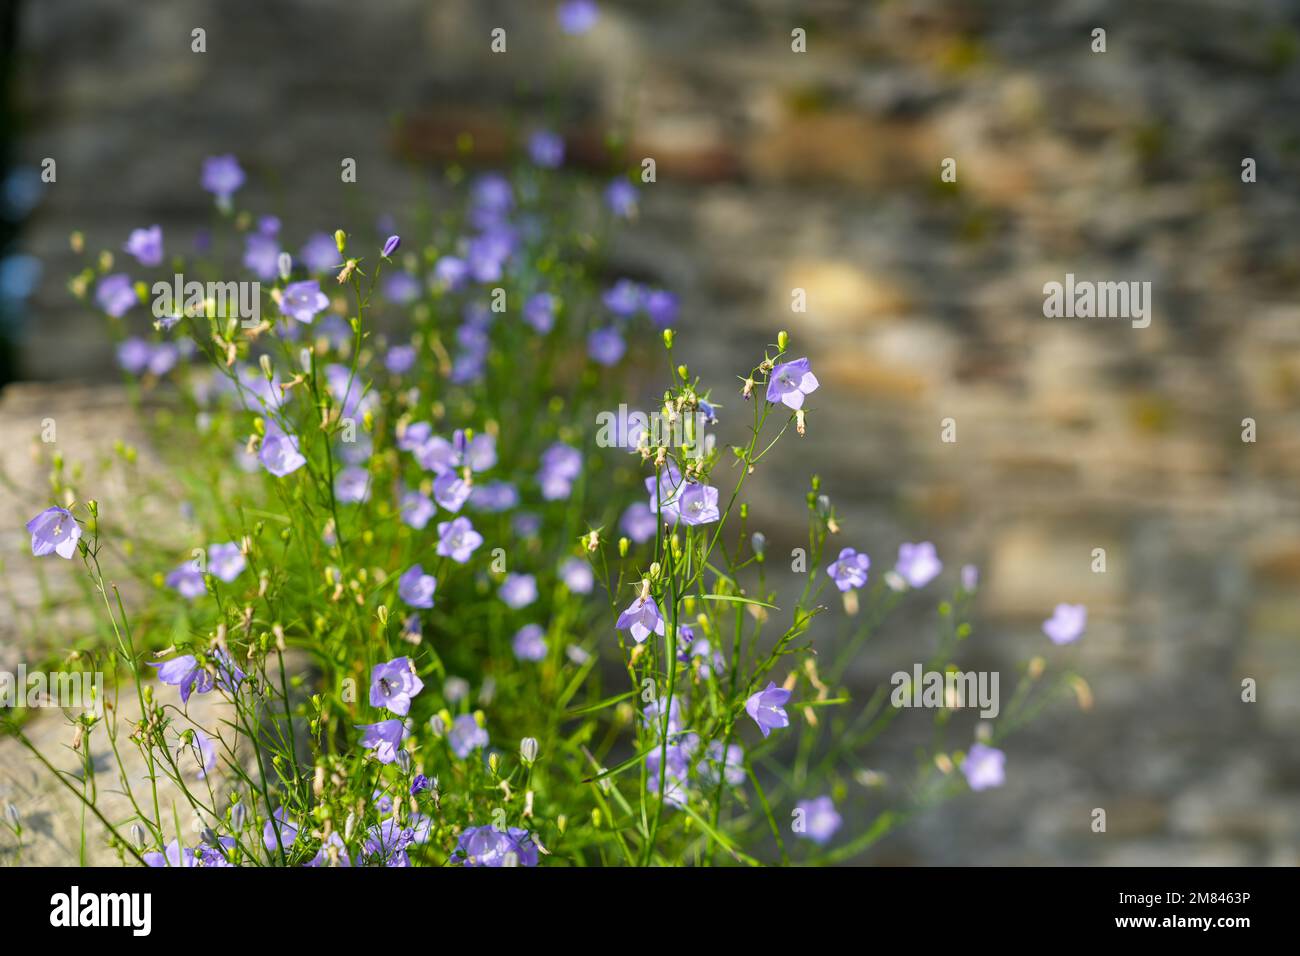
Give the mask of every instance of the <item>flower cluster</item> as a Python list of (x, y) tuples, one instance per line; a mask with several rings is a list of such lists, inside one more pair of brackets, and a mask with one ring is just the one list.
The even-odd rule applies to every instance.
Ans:
[[(138, 800), (136, 818), (109, 836), (124, 855), (151, 866), (303, 865), (308, 866), (537, 866), (551, 857), (569, 863), (757, 862), (767, 845), (788, 860), (787, 832), (801, 838), (813, 863), (853, 858), (889, 827), (863, 821), (883, 774), (850, 776), (892, 713), (855, 700), (845, 673), (867, 639), (900, 603), (938, 582), (945, 571), (934, 542), (902, 542), (888, 571), (842, 539), (841, 520), (816, 476), (809, 482), (799, 597), (787, 603), (768, 573), (772, 550), (743, 491), (787, 432), (807, 434), (823, 389), (808, 357), (795, 357), (783, 331), (725, 396), (679, 365), (657, 395), (625, 395), (628, 370), (675, 353), (681, 305), (671, 292), (630, 278), (597, 283), (587, 228), (547, 228), (575, 208), (603, 229), (636, 213), (638, 190), (623, 178), (589, 192), (563, 175), (565, 139), (544, 128), (529, 133), (520, 170), (471, 177), (463, 209), (434, 226), (379, 221), (370, 239), (340, 231), (295, 237), (277, 217), (236, 208), (249, 177), (233, 155), (209, 158), (198, 176), (240, 248), (237, 264), (209, 258), (212, 237), (200, 236), (192, 271), (256, 281), (268, 308), (246, 315), (237, 296), (172, 305), (146, 331), (136, 314), (166, 257), (191, 269), (186, 253), (156, 225), (133, 230), (123, 247), (135, 266), (118, 272), (105, 252), (72, 285), (108, 317), (124, 374), (171, 405), (154, 433), (178, 488), (204, 489), (181, 504), (195, 539), (131, 541), (133, 559), (156, 585), (139, 607), (112, 606), (116, 676), (140, 683), (141, 718), (130, 737), (150, 758), (150, 786), (169, 778), (202, 826), (199, 844), (182, 846), (167, 815)], [(971, 745), (938, 743), (918, 799), (1001, 785), (1006, 755), (996, 746), (1041, 698), (1043, 664), (1031, 662), (1015, 708)], [(81, 557), (102, 591), (101, 542), (127, 536), (127, 516), (108, 521), (57, 472), (54, 505), (27, 522), (33, 556)], [(627, 429), (613, 451), (591, 438), (598, 409), (647, 400), (669, 426), (687, 421), (740, 430), (729, 443), (701, 439), (688, 449), (649, 428)], [(967, 566), (951, 598), (941, 601), (936, 660), (948, 663), (972, 628), (966, 619), (979, 577)], [(1087, 621), (1084, 608), (1063, 603), (1043, 628), (1055, 645), (1077, 641)], [(593, 4), (562, 3), (560, 27), (581, 34), (597, 23)], [(839, 640), (814, 623), (836, 592), (844, 604)], [(217, 694), (229, 717), (204, 726), (192, 699)], [(81, 732), (117, 732), (94, 719)]]

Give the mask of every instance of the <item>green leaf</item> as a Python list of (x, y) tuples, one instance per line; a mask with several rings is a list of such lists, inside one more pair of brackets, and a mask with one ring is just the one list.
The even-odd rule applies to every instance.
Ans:
[(775, 605), (767, 603), (743, 596), (735, 595), (706, 594), (701, 597), (706, 600), (726, 601), (749, 604), (755, 605), (774, 610), (781, 610)]
[(597, 702), (572, 709), (565, 712), (565, 719), (599, 711), (636, 695), (637, 691), (635, 689)]

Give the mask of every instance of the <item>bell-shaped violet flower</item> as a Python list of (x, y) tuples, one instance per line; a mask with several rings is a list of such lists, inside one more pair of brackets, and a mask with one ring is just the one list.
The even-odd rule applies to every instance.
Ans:
[(433, 496), (438, 505), (453, 514), (459, 511), (468, 499), (472, 491), (472, 483), (453, 471), (448, 471), (436, 477), (433, 487)]
[(171, 587), (188, 600), (195, 600), (206, 592), (205, 574), (196, 567), (195, 561), (186, 562), (169, 573), (165, 579), (166, 586)]
[(677, 296), (665, 290), (649, 289), (644, 292), (642, 307), (654, 326), (660, 330), (674, 325), (679, 311), (679, 304)]
[(515, 634), (511, 644), (515, 656), (522, 661), (536, 662), (546, 659), (548, 648), (544, 638), (544, 630), (539, 624), (527, 624)]
[(222, 155), (206, 158), (202, 164), (201, 185), (204, 190), (214, 194), (220, 206), (228, 209), (232, 195), (245, 183), (245, 174), (233, 155)]
[(665, 523), (674, 524), (678, 519), (677, 505), (685, 488), (685, 482), (681, 473), (675, 462), (670, 459), (652, 475), (644, 479), (644, 484), (649, 496), (649, 507), (652, 512), (661, 513)]
[(108, 275), (101, 279), (96, 288), (96, 302), (107, 314), (118, 319), (139, 302), (134, 286), (127, 274), (117, 273)]
[(399, 578), (398, 590), (399, 596), (408, 606), (415, 608), (432, 608), (434, 604), (434, 596), (438, 582), (434, 576), (425, 574), (420, 564), (415, 564)]
[(604, 193), (604, 198), (607, 208), (616, 216), (623, 218), (631, 218), (637, 212), (637, 190), (627, 179), (617, 178), (610, 182)]
[(615, 328), (609, 327), (592, 331), (588, 336), (587, 347), (589, 357), (596, 363), (606, 367), (615, 365), (621, 360), (626, 351), (626, 344), (621, 333)]
[(716, 786), (722, 778), (728, 786), (739, 787), (746, 778), (743, 748), (738, 744), (728, 744), (725, 749), (725, 755), (722, 741), (715, 740), (710, 743), (706, 751), (706, 757), (697, 765), (697, 772), (704, 783), (709, 786)]
[(791, 696), (791, 691), (776, 687), (773, 682), (769, 682), (766, 688), (751, 695), (746, 701), (745, 708), (750, 717), (756, 722), (765, 739), (769, 735), (772, 729), (788, 727), (789, 719), (784, 707)]
[(266, 822), (263, 829), (263, 843), (268, 852), (275, 853), (281, 847), (287, 850), (295, 843), (298, 835), (298, 827), (288, 819), (283, 808), (279, 806)]
[(721, 518), (718, 503), (719, 493), (717, 487), (691, 482), (685, 485), (676, 504), (676, 509), (683, 524), (700, 525), (716, 522)]
[(661, 786), (660, 775), (661, 766), (664, 762), (664, 748), (667, 752), (666, 766), (667, 770), (666, 777), (663, 782), (663, 794), (665, 803), (678, 807), (685, 806), (688, 800), (687, 790), (690, 766), (690, 753), (684, 745), (670, 743), (666, 748), (656, 747), (646, 754), (647, 792), (658, 795)]
[(867, 581), (870, 564), (869, 556), (850, 547), (842, 549), (836, 561), (827, 567), (827, 572), (839, 590), (843, 592), (863, 587)]
[(467, 562), (475, 550), (482, 544), (484, 539), (474, 528), (469, 518), (461, 516), (449, 522), (440, 522), (437, 527), (439, 539), (436, 549), (438, 555), (451, 557), (456, 563), (463, 564)]
[(246, 566), (246, 560), (238, 544), (232, 543), (211, 544), (208, 550), (208, 567), (212, 574), (225, 583), (233, 582), (243, 571)]
[(402, 521), (411, 527), (421, 531), (436, 513), (436, 507), (431, 499), (417, 491), (409, 490), (402, 494), (400, 507)]
[(594, 587), (594, 574), (589, 563), (585, 560), (578, 558), (569, 558), (562, 563), (559, 570), (560, 576), (566, 587), (573, 594), (590, 594)]
[(400, 344), (390, 347), (385, 356), (384, 362), (386, 370), (395, 375), (404, 375), (414, 367), (418, 358), (418, 353), (414, 345), (406, 344)]
[(354, 466), (350, 466), (341, 470), (336, 477), (335, 484), (335, 493), (338, 501), (346, 503), (360, 503), (365, 501), (369, 498), (370, 488), (370, 476), (366, 469)]
[(371, 863), (381, 863), (388, 868), (404, 868), (410, 866), (407, 850), (414, 841), (414, 833), (412, 829), (403, 827), (390, 817), (368, 829), (363, 846), (363, 856)]
[(1051, 639), (1054, 644), (1061, 645), (1072, 643), (1082, 636), (1086, 627), (1087, 617), (1086, 605), (1079, 604), (1075, 605), (1062, 603), (1056, 606), (1052, 617), (1043, 623), (1043, 632)]
[(971, 789), (977, 791), (1001, 786), (1005, 779), (1005, 753), (997, 748), (990, 747), (982, 743), (975, 743), (971, 747), (965, 759), (961, 765), (961, 769)]
[(498, 593), (502, 601), (512, 609), (520, 609), (534, 603), (538, 597), (538, 590), (535, 577), (529, 574), (508, 573), (501, 586)]
[(182, 703), (186, 703), (192, 693), (205, 694), (218, 686), (227, 691), (233, 691), (246, 677), (225, 651), (219, 649), (212, 653), (212, 660), (206, 665), (200, 662), (195, 655), (183, 655), (163, 663), (152, 663), (148, 666), (158, 667), (158, 678), (164, 683), (178, 688)]
[(938, 558), (935, 546), (930, 542), (900, 544), (898, 560), (894, 569), (908, 585), (914, 588), (922, 588), (942, 572), (943, 564)]
[(154, 225), (148, 228), (139, 228), (132, 230), (124, 247), (124, 251), (133, 256), (143, 267), (155, 267), (161, 264), (163, 257), (163, 236), (161, 226)]
[(322, 231), (311, 235), (299, 252), (299, 259), (309, 272), (316, 273), (329, 272), (341, 265), (341, 257), (337, 250), (335, 239)]
[(594, 0), (564, 0), (557, 9), (557, 18), (563, 32), (573, 35), (579, 35), (588, 32), (595, 24), (599, 16), (598, 8)]
[(186, 848), (182, 848), (177, 840), (173, 840), (165, 847), (165, 852), (153, 851), (144, 853), (143, 858), (147, 866), (152, 868), (173, 867), (191, 868), (196, 866), (196, 857), (193, 850)]
[[(311, 867), (324, 867), (334, 865), (341, 867), (350, 867), (354, 864), (349, 857), (343, 840), (337, 831), (331, 831), (330, 836), (324, 841), (315, 856), (304, 866)], [(330, 853), (331, 847), (336, 852)]]
[(530, 158), (535, 165), (543, 168), (554, 169), (563, 164), (565, 148), (563, 137), (549, 130), (537, 130), (530, 137), (528, 143), (528, 150)]
[(835, 808), (831, 796), (823, 796), (810, 800), (800, 801), (795, 805), (802, 818), (802, 828), (796, 831), (800, 837), (811, 840), (819, 845), (825, 845), (842, 825), (842, 818)]
[(489, 735), (485, 728), (479, 726), (474, 717), (468, 714), (462, 714), (455, 718), (447, 736), (449, 745), (456, 756), (461, 759), (465, 759), (473, 750), (485, 747), (489, 741)]
[(374, 751), (374, 755), (381, 764), (392, 764), (395, 760), (405, 734), (402, 720), (394, 718), (367, 725), (358, 725), (357, 729), (363, 730), (360, 746)]
[(245, 240), (245, 250), (243, 258), (243, 266), (255, 274), (263, 281), (273, 281), (279, 274), (279, 257), (282, 249), (275, 236), (260, 232), (248, 234)]
[(643, 543), (654, 537), (658, 523), (654, 513), (649, 505), (643, 502), (635, 502), (626, 509), (620, 519), (620, 528), (627, 537), (637, 544)]
[(547, 292), (540, 292), (530, 297), (525, 303), (523, 309), (523, 318), (525, 322), (540, 334), (545, 334), (552, 329), (555, 319), (555, 298)]
[(30, 520), (25, 527), (31, 535), (31, 548), (33, 556), (42, 556), (53, 553), (66, 559), (71, 559), (77, 548), (77, 543), (83, 530), (67, 509), (55, 506), (46, 509)]
[(511, 827), (503, 832), (490, 824), (466, 828), (461, 834), (449, 862), (470, 867), (503, 867), (511, 864), (528, 867), (536, 866), (538, 861), (538, 849), (529, 832), (521, 828)]
[(268, 420), (258, 456), (259, 460), (267, 471), (277, 477), (283, 477), (306, 465), (306, 458), (301, 454), (297, 437), (286, 433), (277, 425)]
[(321, 290), (318, 280), (313, 279), (290, 283), (281, 291), (280, 304), (281, 313), (285, 316), (301, 323), (308, 324), (312, 322), (316, 315), (329, 307), (329, 297)]
[(541, 488), (543, 500), (552, 501), (569, 498), (573, 483), (582, 472), (582, 456), (578, 450), (562, 442), (556, 442), (549, 446), (541, 457), (541, 465), (536, 479)]
[(810, 364), (808, 358), (801, 358), (789, 362), (776, 365), (770, 374), (766, 397), (769, 402), (783, 404), (792, 409), (797, 410), (803, 407), (805, 397), (819, 387), (819, 382), (810, 369)]
[(621, 630), (628, 630), (635, 643), (642, 643), (653, 633), (665, 636), (665, 625), (659, 608), (654, 598), (648, 596), (643, 598), (639, 597), (621, 613), (616, 623), (616, 627)]
[(423, 689), (423, 683), (416, 674), (412, 663), (408, 657), (399, 657), (388, 662), (375, 665), (372, 669), (369, 697), (370, 706), (384, 708), (400, 716), (406, 716), (409, 712), (412, 698)]

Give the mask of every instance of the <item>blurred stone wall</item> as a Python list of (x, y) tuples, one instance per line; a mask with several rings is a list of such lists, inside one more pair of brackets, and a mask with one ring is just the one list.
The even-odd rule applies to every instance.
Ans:
[[(901, 540), (935, 539), (952, 575), (968, 560), (982, 568), (976, 635), (962, 650), (964, 668), (1001, 669), (1006, 687), (1015, 662), (1038, 652), (1083, 671), (1095, 701), (1086, 714), (1066, 703), (1008, 746), (1008, 786), (955, 801), (872, 851), (874, 863), (1300, 863), (1300, 402), (1300, 306), (1296, 303), (1300, 208), (1300, 12), (1292, 2), (1007, 2), (601, 2), (601, 20), (588, 36), (564, 37), (547, 2), (178, 0), (170, 3), (47, 0), (21, 3), (22, 160), (57, 157), (59, 175), (26, 230), (25, 246), (46, 265), (23, 340), (24, 372), (37, 380), (111, 378), (102, 321), (67, 296), (67, 234), (81, 228), (91, 248), (118, 248), (131, 227), (157, 222), (186, 241), (212, 214), (196, 179), (203, 156), (233, 151), (249, 171), (248, 206), (280, 214), (296, 242), (308, 233), (437, 199), (429, 170), (468, 128), (488, 161), (534, 122), (561, 127), (593, 177), (607, 174), (592, 143), (616, 129), (632, 157), (656, 156), (659, 181), (644, 192), (639, 221), (617, 241), (610, 270), (660, 281), (683, 297), (680, 346), (695, 371), (725, 390), (784, 326), (822, 379), (807, 437), (754, 477), (753, 500), (777, 555), (796, 545), (809, 466), (844, 514), (844, 542), (868, 551), (883, 571)], [(1149, 329), (1114, 320), (1043, 318), (1042, 283), (1078, 278), (1151, 281), (1155, 313)], [(934, 612), (916, 597), (853, 675), (863, 692), (929, 653)], [(1051, 647), (1039, 626), (1061, 600), (1089, 605), (1088, 636), (1068, 651)], [(862, 765), (903, 774), (925, 721), (903, 722), (902, 742), (860, 755)], [(340, 158), (358, 159), (359, 185), (339, 184)], [(489, 30), (507, 28), (508, 53), (488, 53)], [(1091, 808), (1107, 808), (1109, 833), (1089, 832)], [(207, 28), (207, 54), (189, 52), (193, 27)], [(1259, 703), (1240, 701), (1244, 677), (1259, 681)], [(792, 28), (807, 30), (808, 53), (790, 52)], [(940, 162), (957, 159), (957, 183), (940, 183)], [(807, 290), (808, 313), (790, 313), (794, 287)], [(1257, 161), (1258, 182), (1241, 182), (1242, 158)], [(1107, 29), (1107, 52), (1091, 52), (1093, 28)], [(957, 442), (940, 441), (942, 419), (955, 419)], [(1245, 417), (1256, 419), (1258, 442), (1240, 440)], [(1107, 573), (1091, 572), (1096, 547), (1107, 549)]]

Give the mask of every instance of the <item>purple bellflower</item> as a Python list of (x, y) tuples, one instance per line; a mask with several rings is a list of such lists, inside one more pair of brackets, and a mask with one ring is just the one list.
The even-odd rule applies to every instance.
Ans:
[(369, 698), (370, 705), (377, 708), (384, 708), (400, 716), (406, 716), (409, 712), (412, 698), (423, 689), (423, 683), (416, 674), (410, 658), (400, 657), (384, 663), (377, 664), (372, 668)]
[(31, 535), (31, 548), (33, 556), (42, 556), (52, 553), (66, 559), (71, 559), (77, 548), (77, 543), (83, 530), (67, 509), (55, 506), (46, 509), (30, 520), (25, 527)]
[(789, 719), (784, 707), (791, 696), (791, 691), (776, 687), (770, 680), (766, 688), (751, 695), (746, 701), (745, 708), (750, 717), (756, 722), (764, 737), (768, 737), (772, 729), (788, 727)]

